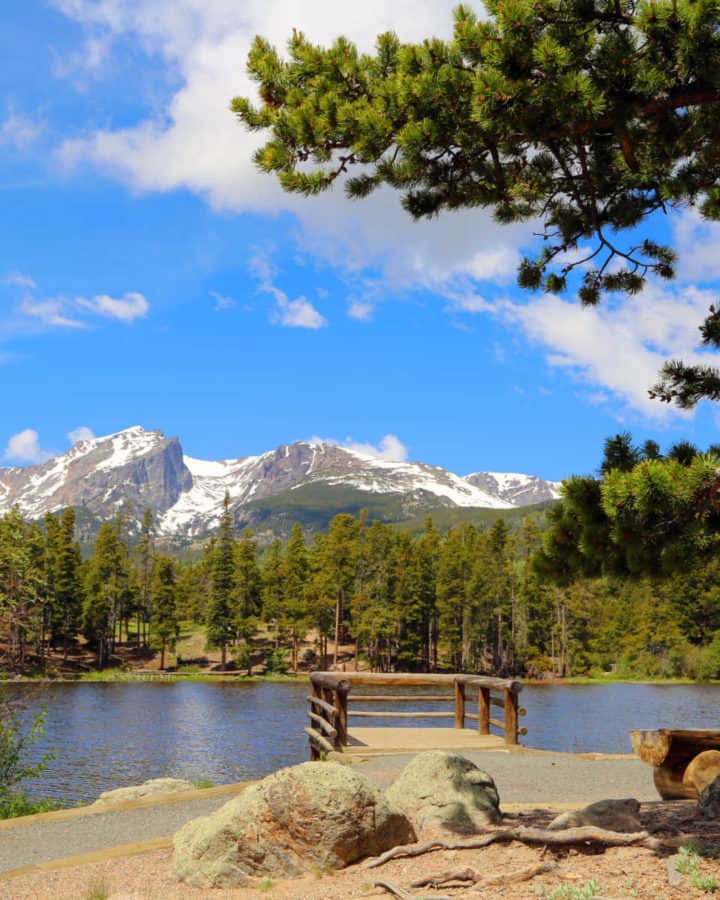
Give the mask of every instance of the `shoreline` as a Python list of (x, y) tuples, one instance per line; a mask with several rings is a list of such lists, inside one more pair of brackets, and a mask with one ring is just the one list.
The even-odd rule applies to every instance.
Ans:
[[(209, 672), (205, 673), (161, 671), (139, 671), (111, 669), (104, 673), (100, 671), (80, 674), (75, 676), (66, 674), (56, 677), (41, 675), (0, 675), (0, 686), (16, 684), (101, 683), (124, 683), (160, 681), (218, 682), (267, 683), (294, 683), (301, 684), (309, 682), (311, 672), (294, 675), (266, 674), (246, 675), (234, 672)], [(524, 686), (547, 687), (559, 687), (571, 685), (613, 685), (617, 684), (687, 686), (720, 685), (720, 679), (700, 680), (684, 677), (662, 678), (616, 678), (612, 676), (579, 676), (559, 677), (545, 679), (521, 678), (515, 679)]]

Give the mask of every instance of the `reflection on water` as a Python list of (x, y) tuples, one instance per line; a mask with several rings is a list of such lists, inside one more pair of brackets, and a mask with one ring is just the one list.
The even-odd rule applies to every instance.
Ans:
[[(44, 703), (48, 713), (46, 732), (36, 752), (55, 751), (56, 757), (41, 778), (27, 785), (34, 794), (72, 801), (94, 799), (101, 791), (163, 776), (210, 779), (217, 784), (251, 779), (309, 758), (305, 734), (308, 684), (169, 682), (53, 684), (38, 692), (37, 686), (9, 685), (12, 694), (27, 696), (30, 710)], [(525, 744), (538, 748), (571, 751), (629, 752), (629, 729), (661, 727), (718, 727), (719, 685), (617, 685), (531, 686), (523, 689), (522, 704), (527, 710)], [(451, 725), (452, 720), (358, 719), (356, 724), (401, 727)], [(403, 711), (427, 708), (415, 703), (402, 706)]]

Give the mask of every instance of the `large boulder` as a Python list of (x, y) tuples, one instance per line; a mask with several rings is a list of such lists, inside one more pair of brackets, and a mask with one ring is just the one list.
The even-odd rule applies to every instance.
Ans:
[(193, 783), (184, 779), (166, 778), (159, 778), (149, 780), (140, 785), (114, 789), (102, 793), (93, 805), (113, 804), (133, 800), (144, 799), (151, 796), (181, 792), (195, 789)]
[(612, 831), (633, 833), (644, 830), (639, 816), (640, 804), (635, 798), (619, 800), (602, 800), (589, 805), (581, 809), (564, 813), (556, 817), (547, 828), (551, 830), (564, 830), (577, 827), (590, 826)]
[(474, 834), (485, 825), (500, 822), (499, 797), (493, 778), (469, 760), (459, 754), (443, 751), (427, 751), (414, 757), (386, 792), (387, 799), (406, 813), (419, 835), (428, 835), (440, 831), (462, 834)]
[(700, 792), (698, 803), (700, 811), (704, 818), (709, 819), (716, 819), (720, 818), (720, 776), (718, 776)]
[(250, 878), (294, 876), (317, 867), (342, 868), (366, 856), (377, 855), (393, 846), (414, 841), (415, 835), (411, 824), (403, 813), (393, 807), (369, 780), (349, 767), (332, 762), (302, 764), (281, 770), (252, 785), (213, 814), (187, 823), (174, 837), (174, 869), (181, 880), (200, 886), (230, 886), (247, 884)]

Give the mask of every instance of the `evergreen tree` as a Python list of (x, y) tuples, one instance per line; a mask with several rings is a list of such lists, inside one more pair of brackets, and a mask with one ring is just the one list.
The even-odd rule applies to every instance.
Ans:
[(283, 552), (282, 543), (276, 539), (270, 546), (265, 557), (262, 568), (262, 614), (266, 622), (273, 622), (275, 627), (275, 650), (279, 647), (284, 600), (284, 593)]
[[(249, 74), (258, 84), (260, 105), (238, 96), (231, 107), (250, 130), (266, 132), (267, 141), (254, 155), (262, 171), (276, 175), (283, 189), (312, 197), (343, 180), (347, 196), (358, 199), (387, 186), (402, 193), (402, 205), (415, 218), (434, 216), (445, 210), (488, 207), (498, 222), (541, 221), (537, 257), (524, 259), (517, 275), (521, 286), (553, 293), (572, 289), (586, 306), (618, 291), (633, 295), (642, 289), (649, 275), (669, 280), (675, 273), (675, 251), (656, 242), (650, 223), (657, 215), (693, 206), (708, 220), (720, 219), (720, 162), (715, 151), (717, 110), (720, 99), (720, 12), (715, 4), (683, 0), (588, 2), (584, 0), (514, 0), (510, 3), (487, 2), (484, 15), (463, 4), (456, 9), (454, 36), (448, 41), (430, 38), (420, 44), (403, 44), (392, 32), (378, 36), (374, 54), (362, 54), (342, 36), (326, 49), (312, 44), (301, 32), (292, 33), (287, 61), (263, 37), (256, 37), (248, 59)], [(720, 399), (720, 372), (713, 366), (669, 362), (651, 395), (689, 407), (703, 397)], [(720, 347), (720, 312), (713, 306), (701, 329), (701, 340), (712, 348)]]
[(137, 607), (137, 618), (136, 622), (138, 647), (148, 644), (148, 635), (147, 630), (151, 614), (151, 591), (153, 576), (155, 525), (152, 509), (147, 508), (144, 512), (139, 536), (135, 548), (135, 552), (137, 560), (139, 597)]
[(282, 612), (291, 640), (293, 672), (298, 673), (298, 643), (307, 630), (309, 622), (308, 605), (306, 594), (309, 572), (308, 555), (302, 528), (297, 522), (293, 527), (290, 538), (286, 546), (283, 564), (283, 607)]
[(208, 646), (221, 649), (221, 667), (225, 670), (227, 661), (227, 647), (233, 640), (235, 629), (235, 545), (232, 515), (229, 506), (229, 495), (225, 494), (224, 510), (210, 560), (210, 591), (206, 621)]
[(152, 590), (152, 631), (154, 638), (160, 645), (160, 669), (164, 671), (166, 649), (168, 645), (172, 646), (177, 638), (178, 627), (177, 606), (177, 588), (175, 564), (171, 558), (164, 556), (158, 556), (155, 562)]
[(96, 651), (96, 660), (99, 668), (103, 668), (109, 658), (113, 644), (118, 613), (122, 600), (123, 584), (122, 555), (116, 527), (108, 523), (102, 523), (96, 538), (93, 555), (88, 566), (82, 624), (82, 629), (85, 636)]
[(252, 664), (250, 650), (251, 641), (257, 629), (262, 597), (262, 577), (258, 566), (256, 544), (253, 533), (250, 529), (246, 529), (236, 547), (235, 560), (234, 619), (235, 635), (244, 642), (245, 648), (244, 656), (247, 660), (248, 675), (252, 675)]
[(83, 599), (81, 575), (81, 557), (80, 548), (75, 538), (75, 512), (71, 508), (64, 511), (57, 534), (54, 568), (55, 600), (53, 623), (53, 633), (62, 638), (63, 648), (63, 659), (67, 660), (69, 645), (80, 627)]

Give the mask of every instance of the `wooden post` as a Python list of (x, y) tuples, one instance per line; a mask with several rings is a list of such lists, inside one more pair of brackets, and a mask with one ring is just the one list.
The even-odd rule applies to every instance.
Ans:
[(337, 713), (336, 723), (337, 735), (335, 743), (338, 748), (348, 745), (347, 729), (348, 707), (348, 691), (339, 687), (335, 692), (335, 706)]
[(454, 682), (455, 704), (455, 729), (464, 729), (465, 725), (465, 683), (457, 680)]
[(486, 735), (490, 733), (489, 723), (490, 715), (490, 692), (488, 688), (480, 687), (478, 693), (478, 730), (480, 734)]
[(510, 688), (505, 688), (505, 743), (513, 745), (518, 744), (518, 696), (516, 692)]
[[(319, 758), (319, 752), (315, 743), (310, 740), (310, 761), (317, 761)], [(318, 699), (322, 699), (322, 690), (311, 681), (311, 690), (312, 696)], [(311, 711), (315, 708), (310, 703), (310, 709)]]

